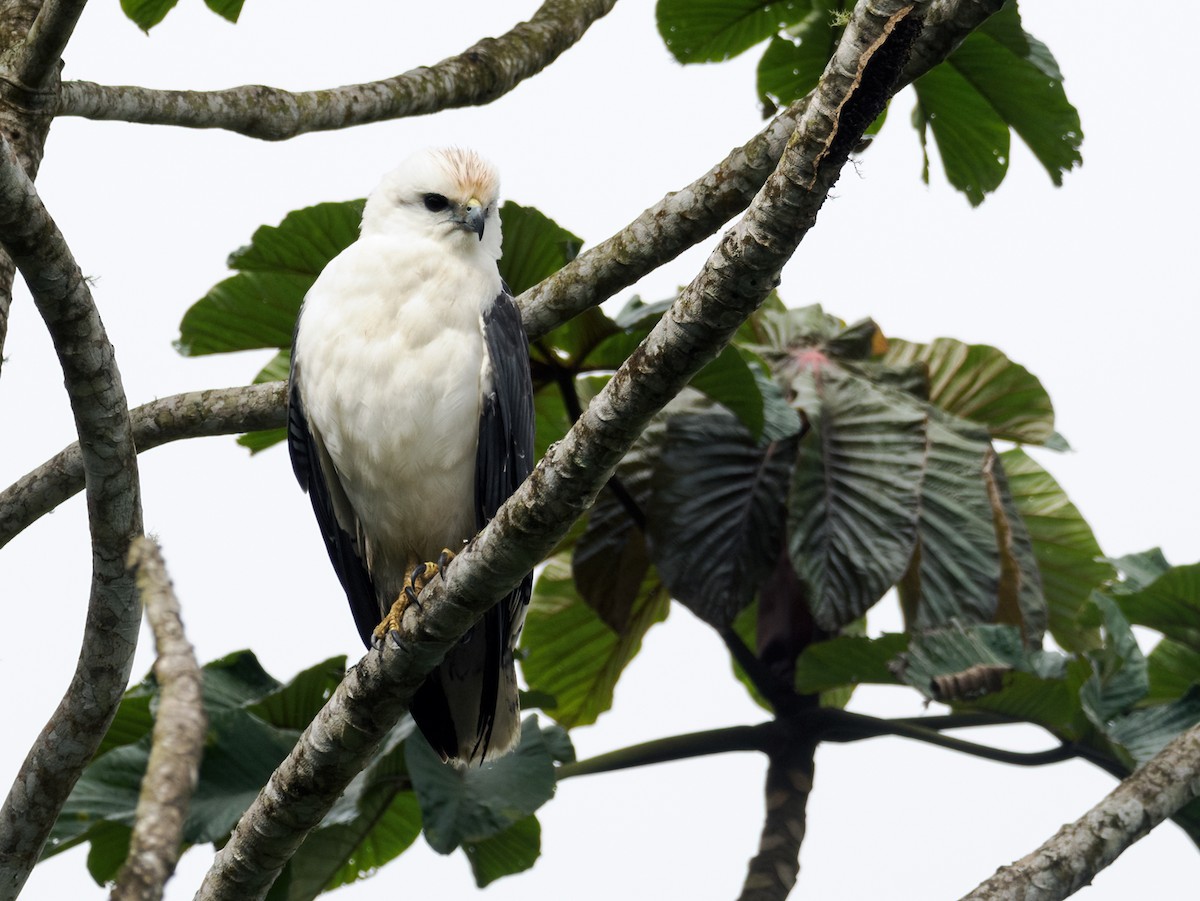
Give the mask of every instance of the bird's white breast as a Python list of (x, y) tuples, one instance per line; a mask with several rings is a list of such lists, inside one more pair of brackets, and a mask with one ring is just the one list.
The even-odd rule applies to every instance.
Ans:
[(501, 290), (494, 261), (450, 251), (435, 241), (408, 242), (387, 236), (363, 237), (331, 262), (307, 295), (296, 343), (301, 395), (312, 430), (322, 439), (365, 535), (368, 564), (381, 591), (395, 592), (411, 557), (432, 561), (444, 546), (455, 550), (474, 533), (474, 472), (484, 356), (481, 311)]

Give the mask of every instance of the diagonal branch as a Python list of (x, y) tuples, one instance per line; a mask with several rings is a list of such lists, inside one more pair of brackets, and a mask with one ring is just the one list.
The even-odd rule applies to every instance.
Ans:
[(380, 81), (301, 93), (256, 84), (209, 92), (157, 90), (133, 86), (108, 86), (76, 81), (63, 83), (58, 115), (197, 128), (220, 128), (263, 140), (283, 140), (309, 132), (329, 130), (489, 103), (512, 90), (523, 80), (541, 71), (581, 38), (592, 23), (609, 12), (617, 0), (547, 0), (528, 22), (522, 22), (500, 38), (485, 38), (457, 56)]
[[(186, 393), (159, 399), (130, 410), (132, 437), (138, 453), (181, 439), (233, 434), (285, 426), (286, 385), (282, 381), (264, 384)], [(77, 441), (0, 493), (0, 548), (38, 519), (83, 489), (85, 478), (83, 453)]]
[(741, 222), (728, 233), (701, 272), (573, 426), (475, 540), (423, 594), (421, 615), (410, 606), (402, 635), (380, 653), (369, 653), (350, 673), (249, 808), (206, 877), (197, 898), (261, 899), (309, 829), (316, 825), (406, 707), (423, 677), (495, 600), (516, 585), (586, 509), (647, 422), (727, 343), (740, 323), (762, 303), (814, 219), (854, 145), (890, 95), (909, 45), (920, 29), (918, 5), (910, 0), (862, 2), (778, 167)]
[(1089, 884), (1099, 872), (1111, 863), (1127, 848), (1200, 795), (1200, 726), (1195, 727), (1172, 740), (1164, 749), (1076, 822), (1063, 826), (1058, 833), (1030, 855), (1002, 869), (962, 899), (965, 901), (1059, 901)]
[(65, 242), (7, 141), (0, 137), (0, 242), (19, 268), (50, 333), (60, 361), (83, 452), (92, 547), (92, 585), (80, 657), (68, 691), (28, 754), (0, 811), (0, 899), (14, 898), (24, 883), (69, 792), (101, 740), (127, 684), (140, 623), (140, 609), (124, 560), (131, 540), (142, 532), (136, 456), (131, 438), (127, 405), (113, 352), (86, 283)]
[[(783, 110), (761, 131), (694, 182), (668, 195), (646, 210), (620, 232), (583, 253), (558, 272), (522, 294), (518, 300), (531, 341), (542, 336), (556, 326), (608, 298), (716, 232), (728, 220), (744, 210), (778, 164), (785, 145), (804, 114), (813, 95), (809, 94)], [(972, 30), (1002, 6), (1003, 0), (937, 0), (929, 5), (925, 29), (915, 42), (899, 84), (908, 84), (945, 59)]]
[(10, 63), (11, 77), (29, 90), (39, 89), (57, 75), (58, 67), (63, 52), (86, 5), (86, 0), (44, 0), (25, 39), (17, 49)]
[(806, 830), (806, 805), (813, 786), (816, 745), (809, 743), (798, 743), (784, 751), (770, 756), (765, 784), (766, 812), (758, 851), (750, 863), (739, 901), (785, 901), (795, 884), (799, 873), (798, 855)]
[(161, 692), (153, 729), (152, 745), (140, 791), (128, 856), (111, 894), (112, 901), (159, 901), (178, 861), (185, 817), (196, 785), (208, 721), (202, 702), (202, 673), (184, 632), (180, 610), (156, 543), (145, 537), (135, 540), (130, 550), (129, 565), (136, 573), (136, 581), (155, 639), (157, 655), (153, 670)]

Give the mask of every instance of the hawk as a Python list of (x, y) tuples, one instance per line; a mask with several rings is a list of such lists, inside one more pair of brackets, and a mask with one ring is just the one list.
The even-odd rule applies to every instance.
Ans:
[[(359, 238), (326, 266), (305, 297), (294, 335), (289, 390), (288, 445), (296, 478), (309, 496), (333, 566), (346, 593), (360, 636), (366, 646), (380, 645), (425, 584), (446, 567), (454, 552), (481, 529), (533, 468), (534, 413), (527, 340), (517, 308), (497, 269), (501, 248), (497, 171), (473, 151), (454, 148), (420, 151), (384, 177), (366, 201)], [(513, 654), (530, 597), (531, 575), (489, 610), (449, 653), (416, 693), (410, 710), (424, 736), (444, 760), (482, 763), (510, 751), (519, 737), (519, 705)]]

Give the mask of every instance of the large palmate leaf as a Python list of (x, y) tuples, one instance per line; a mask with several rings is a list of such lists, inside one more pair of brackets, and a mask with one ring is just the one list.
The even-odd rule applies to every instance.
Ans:
[(801, 442), (794, 473), (788, 512), (788, 549), (795, 570), (809, 585), (812, 614), (821, 627), (831, 632), (861, 616), (903, 575), (915, 549), (927, 444), (927, 415), (918, 406), (898, 401), (898, 397), (826, 363), (809, 372), (802, 372), (793, 383), (797, 404), (806, 414), (811, 431)]
[(565, 554), (550, 559), (537, 578), (521, 641), (522, 673), (530, 689), (555, 699), (543, 708), (566, 728), (594, 723), (599, 715), (611, 708), (614, 688), (625, 666), (639, 652), (644, 634), (652, 625), (665, 619), (669, 610), (669, 598), (657, 583), (646, 585), (629, 609), (623, 628), (619, 631), (604, 622), (579, 594)]
[(772, 37), (759, 63), (757, 71), (757, 83), (760, 100), (772, 106), (784, 106), (806, 95), (815, 88), (845, 28), (836, 24), (833, 12), (817, 2), (805, 16), (787, 29), (785, 35)]
[(902, 367), (919, 364), (928, 370), (929, 401), (955, 416), (983, 425), (993, 437), (1033, 444), (1046, 444), (1054, 435), (1054, 412), (1049, 396), (1037, 377), (995, 348), (985, 345), (969, 345), (955, 339), (939, 338), (927, 344), (890, 339), (882, 361), (891, 366)]
[(1145, 696), (1149, 688), (1147, 662), (1138, 645), (1128, 622), (1115, 602), (1105, 595), (1097, 594), (1094, 599), (1103, 616), (1103, 626), (1106, 639), (1101, 647), (1085, 654), (1092, 667), (1092, 674), (1081, 690), (1080, 697), (1084, 712), (1099, 730), (1105, 731), (1109, 723), (1119, 715), (1128, 711)]
[(503, 252), (499, 265), (501, 275), (515, 297), (556, 272), (576, 257), (583, 242), (580, 238), (558, 224), (535, 208), (508, 201), (501, 206), (500, 214), (503, 225)]
[(918, 99), (913, 120), (924, 141), (927, 130), (934, 136), (948, 180), (976, 206), (1004, 179), (1010, 159), (1010, 127), (1025, 141), (1056, 184), (1061, 184), (1063, 173), (1081, 162), (1082, 129), (1077, 111), (1071, 106), (1062, 87), (1062, 76), (1048, 48), (1022, 30), (1016, 3), (1011, 0), (998, 13), (973, 32), (947, 60), (913, 83)]
[(514, 823), (504, 831), (485, 839), (465, 842), (462, 847), (470, 862), (477, 886), (483, 888), (500, 877), (524, 871), (533, 866), (541, 851), (540, 839), (541, 835), (540, 824), (536, 817), (531, 815)]
[(1115, 577), (1114, 567), (1106, 561), (1090, 527), (1053, 477), (1021, 449), (1013, 449), (1002, 453), (1001, 458), (1015, 505), (1030, 534), (1048, 611), (1048, 628), (1058, 644), (1067, 651), (1080, 651), (1099, 646), (1098, 613), (1090, 601), (1091, 592)]
[(846, 635), (809, 645), (796, 660), (795, 689), (800, 694), (813, 694), (843, 687), (864, 684), (897, 684), (899, 680), (892, 668), (894, 661), (907, 649), (909, 639), (906, 634), (888, 633), (875, 638), (853, 635)]
[(672, 417), (654, 478), (653, 502), (647, 520), (650, 557), (672, 596), (716, 628), (725, 628), (756, 593), (762, 581), (778, 559), (784, 538), (785, 501), (796, 451), (795, 439), (761, 446), (735, 417), (719, 412)]
[(1131, 623), (1150, 627), (1159, 631), (1169, 638), (1195, 650), (1200, 650), (1200, 563), (1184, 566), (1172, 567), (1139, 590), (1115, 595), (1121, 610)]
[(918, 531), (919, 547), (905, 578), (899, 585), (901, 601), (912, 626), (923, 630), (943, 625), (955, 620), (966, 622), (989, 622), (996, 613), (1000, 588), (1001, 562), (992, 506), (984, 476), (995, 457), (986, 432), (948, 417), (931, 417), (929, 424), (929, 446), (922, 489)]

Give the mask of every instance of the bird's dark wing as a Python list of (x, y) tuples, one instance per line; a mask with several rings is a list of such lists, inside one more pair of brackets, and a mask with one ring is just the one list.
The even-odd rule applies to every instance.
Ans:
[(302, 374), (295, 358), (295, 344), (294, 340), (289, 380), (287, 437), (292, 466), (302, 489), (308, 493), (332, 564), (348, 598), (358, 631), (365, 645), (370, 648), (373, 629), (381, 617), (373, 583), (359, 550), (356, 522), (345, 494), (319, 435), (312, 430), (307, 420), (300, 393)]

